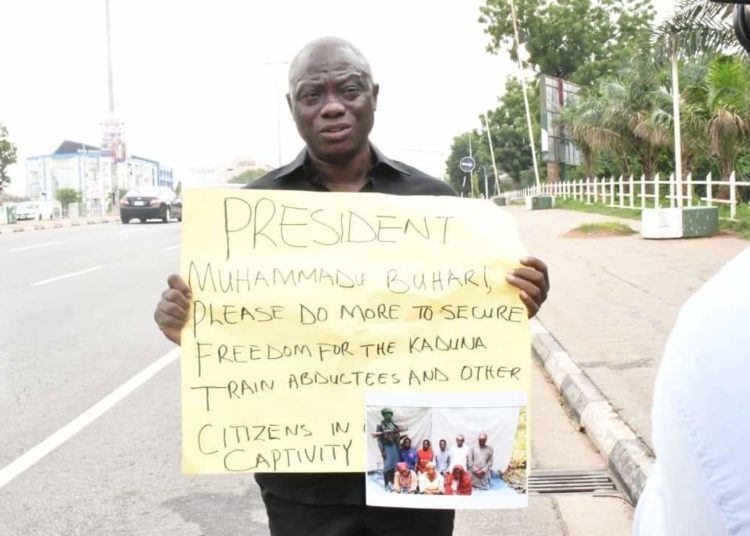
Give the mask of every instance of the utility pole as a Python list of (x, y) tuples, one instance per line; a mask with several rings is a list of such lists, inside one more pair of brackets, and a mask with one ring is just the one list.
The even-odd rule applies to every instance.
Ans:
[(510, 4), (517, 50), (517, 56), (519, 73), (521, 80), (523, 94), (531, 148), (536, 184), (539, 189), (541, 189), (540, 177), (538, 167), (532, 122), (528, 98), (528, 93), (522, 63), (520, 57), (520, 49), (521, 45), (520, 41), (518, 23), (514, 1), (510, 0)]
[[(109, 121), (114, 123), (114, 95), (113, 72), (111, 42), (110, 11), (110, 4), (109, 0), (105, 0), (106, 30), (107, 59), (108, 73)], [(113, 211), (119, 210), (119, 187), (118, 166), (117, 157), (112, 149), (111, 154), (112, 159), (111, 168), (111, 184), (113, 191)], [(113, 128), (110, 124), (109, 128)]]
[(494, 174), (495, 180), (495, 190), (497, 196), (500, 192), (498, 174), (495, 159), (493, 145), (491, 135), (489, 122), (487, 114), (485, 112), (484, 116), (487, 133)]

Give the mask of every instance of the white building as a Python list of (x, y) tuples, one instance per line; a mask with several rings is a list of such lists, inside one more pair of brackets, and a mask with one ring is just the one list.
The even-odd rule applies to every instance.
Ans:
[(128, 189), (138, 186), (152, 185), (173, 187), (173, 173), (171, 168), (164, 166), (157, 161), (135, 156), (128, 156), (125, 161), (116, 165), (117, 182), (113, 180), (113, 162), (111, 157), (102, 157), (99, 147), (65, 140), (53, 154), (29, 157), (26, 161), (26, 190), (29, 197), (36, 200), (53, 200), (57, 191), (62, 188), (71, 188), (81, 192), (84, 204), (89, 214), (103, 213), (111, 203), (115, 184), (121, 189)]
[(257, 163), (252, 157), (238, 157), (227, 163), (216, 166), (195, 166), (190, 168), (187, 179), (185, 181), (184, 186), (189, 187), (209, 187), (220, 186), (225, 184), (235, 177), (247, 171), (254, 170), (264, 173), (270, 171), (271, 167)]

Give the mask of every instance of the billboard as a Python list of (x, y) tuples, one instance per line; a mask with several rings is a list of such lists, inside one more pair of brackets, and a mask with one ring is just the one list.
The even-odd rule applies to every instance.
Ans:
[(560, 123), (560, 113), (565, 104), (580, 91), (580, 86), (556, 77), (541, 75), (540, 80), (542, 148), (542, 157), (547, 162), (577, 166), (581, 165), (582, 161), (580, 154), (572, 139), (567, 136), (564, 129)]
[(122, 133), (124, 124), (121, 120), (110, 118), (101, 122), (102, 132), (101, 155), (106, 158), (111, 158), (116, 162), (122, 162), (126, 160), (126, 154), (125, 145), (122, 139)]

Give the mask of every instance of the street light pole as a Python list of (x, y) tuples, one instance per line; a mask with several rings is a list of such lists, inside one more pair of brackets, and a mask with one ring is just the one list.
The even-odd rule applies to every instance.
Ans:
[(495, 160), (493, 145), (491, 136), (489, 120), (487, 115), (485, 112), (484, 116), (488, 139), (493, 168), (495, 180), (495, 190), (497, 196), (500, 192), (499, 186), (499, 182), (497, 168)]
[(676, 36), (672, 35), (671, 39), (672, 57), (672, 72), (674, 128), (675, 150), (675, 177), (677, 189), (677, 207), (682, 209), (683, 203), (682, 157), (681, 122), (680, 99), (679, 70), (676, 41)]
[[(110, 12), (110, 5), (109, 0), (105, 0), (106, 30), (107, 61), (108, 71), (108, 86), (109, 108), (109, 119), (114, 121), (114, 93), (111, 39)], [(119, 186), (117, 157), (112, 151), (111, 176), (111, 186), (113, 190), (113, 212), (119, 209)]]
[(517, 54), (519, 73), (521, 80), (523, 94), (530, 140), (531, 149), (536, 183), (537, 187), (541, 189), (540, 177), (538, 168), (535, 144), (527, 89), (522, 63), (520, 57), (520, 41), (518, 23), (514, 1), (510, 0), (510, 6), (513, 23), (515, 39), (517, 50)]

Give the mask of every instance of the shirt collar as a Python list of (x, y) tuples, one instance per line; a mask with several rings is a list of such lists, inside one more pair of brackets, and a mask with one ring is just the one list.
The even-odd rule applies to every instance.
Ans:
[[(317, 175), (312, 165), (306, 147), (289, 163), (281, 167), (274, 171), (273, 180), (280, 180), (301, 170), (306, 178), (311, 178)], [(373, 161), (370, 172), (380, 167), (385, 167), (398, 173), (404, 175), (410, 175), (410, 173), (404, 165), (399, 162), (390, 159), (385, 155), (374, 145), (370, 144)]]

